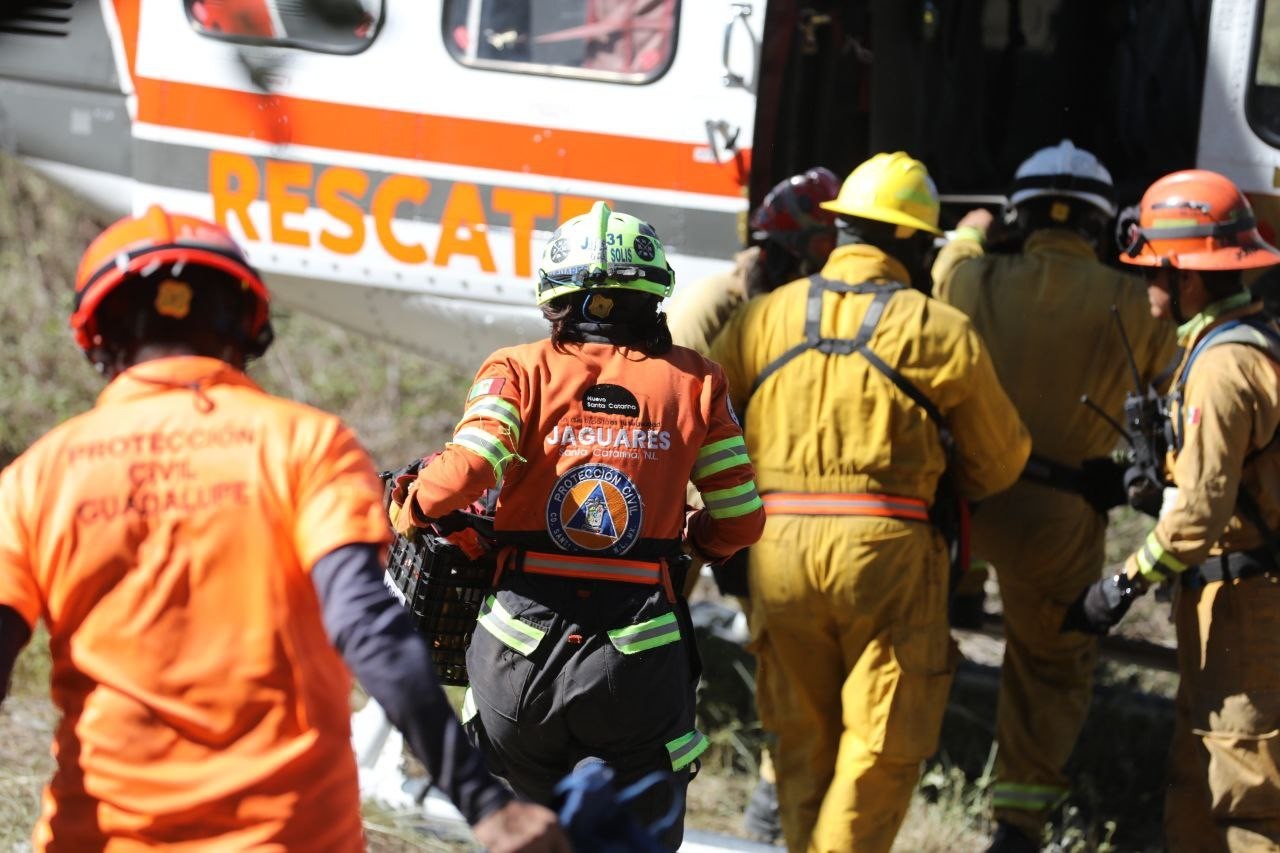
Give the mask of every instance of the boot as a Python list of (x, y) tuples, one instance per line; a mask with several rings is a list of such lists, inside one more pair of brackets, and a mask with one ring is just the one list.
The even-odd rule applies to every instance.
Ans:
[(1007, 823), (999, 822), (994, 835), (986, 853), (1040, 853), (1040, 844), (1032, 839), (1019, 829)]
[(760, 778), (751, 796), (744, 812), (744, 830), (751, 839), (770, 844), (776, 843), (782, 835), (776, 784)]

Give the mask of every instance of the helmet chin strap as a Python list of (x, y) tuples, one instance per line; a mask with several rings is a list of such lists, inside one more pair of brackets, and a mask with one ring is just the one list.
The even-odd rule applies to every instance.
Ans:
[(1183, 288), (1183, 274), (1180, 270), (1175, 268), (1169, 278), (1169, 309), (1174, 318), (1175, 323), (1182, 324), (1187, 320), (1183, 314), (1183, 304), (1180, 293)]

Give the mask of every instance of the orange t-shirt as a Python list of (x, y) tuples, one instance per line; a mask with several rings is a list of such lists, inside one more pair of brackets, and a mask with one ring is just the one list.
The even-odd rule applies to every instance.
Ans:
[(159, 844), (185, 850), (222, 850), (269, 845), (326, 851), (363, 849), (356, 769), (349, 743), (349, 674), (325, 632), (309, 572), (317, 559), (345, 544), (386, 542), (387, 532), (374, 465), (349, 429), (333, 416), (268, 395), (240, 372), (215, 359), (176, 357), (142, 363), (116, 378), (102, 393), (95, 408), (55, 428), (0, 474), (0, 600), (33, 624), (42, 617), (50, 633), (53, 699), (64, 715), (53, 744), (58, 767), (47, 789), (35, 839), (36, 849), (119, 849)]
[(559, 352), (548, 340), (496, 351), (480, 369), (452, 442), (421, 472), (415, 491), (420, 511), (433, 518), (463, 506), (495, 483), (502, 484), (494, 520), (498, 532), (544, 534), (560, 550), (622, 558), (641, 540), (678, 540), (684, 531), (686, 483), (692, 479), (707, 504), (688, 523), (693, 544), (708, 558), (723, 558), (757, 541), (765, 517), (740, 427), (730, 405), (725, 377), (717, 364), (682, 346), (656, 358), (605, 343), (572, 344)]

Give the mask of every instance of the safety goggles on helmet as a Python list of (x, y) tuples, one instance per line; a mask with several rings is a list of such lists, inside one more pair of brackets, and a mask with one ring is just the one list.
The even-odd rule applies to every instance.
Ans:
[(172, 268), (176, 278), (187, 265), (207, 268), (224, 274), (252, 295), (255, 303), (246, 330), (247, 355), (254, 356), (270, 342), (269, 319), (269, 295), (264, 283), (226, 230), (215, 224), (194, 217), (169, 213), (154, 204), (142, 216), (122, 218), (110, 226), (90, 244), (81, 260), (76, 276), (74, 309), (69, 321), (77, 344), (88, 353), (99, 345), (99, 331), (95, 314), (105, 298), (121, 286), (167, 267)]
[(1280, 253), (1260, 236), (1252, 208), (1244, 194), (1226, 177), (1207, 170), (1184, 170), (1161, 178), (1148, 189), (1136, 211), (1132, 207), (1121, 214), (1117, 229), (1122, 262), (1137, 266), (1164, 266), (1200, 271), (1253, 269), (1280, 264)]
[(538, 272), (537, 303), (541, 305), (559, 296), (578, 291), (613, 288), (638, 291), (665, 298), (670, 296), (674, 287), (674, 272), (667, 262), (664, 248), (654, 229), (646, 223), (631, 215), (613, 212), (604, 202), (596, 202), (588, 213), (569, 219), (554, 232), (543, 252)]

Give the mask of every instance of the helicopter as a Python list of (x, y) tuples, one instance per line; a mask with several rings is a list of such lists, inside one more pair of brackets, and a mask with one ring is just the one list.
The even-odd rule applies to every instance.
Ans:
[(472, 365), (497, 346), (542, 336), (532, 285), (541, 248), (558, 223), (602, 200), (650, 222), (664, 240), (679, 286), (724, 268), (745, 243), (745, 216), (776, 181), (819, 164), (843, 174), (875, 151), (905, 150), (926, 163), (944, 196), (944, 219), (974, 205), (999, 206), (1016, 164), (1032, 150), (1069, 137), (1110, 166), (1121, 200), (1135, 201), (1147, 184), (1168, 171), (1196, 166), (1222, 171), (1249, 192), (1266, 233), (1280, 217), (1280, 0), (778, 0), (17, 0), (0, 13), (0, 146), (113, 216), (155, 205), (215, 220), (239, 239), (281, 303), (435, 357)]

